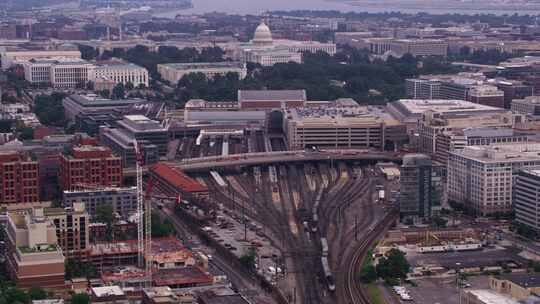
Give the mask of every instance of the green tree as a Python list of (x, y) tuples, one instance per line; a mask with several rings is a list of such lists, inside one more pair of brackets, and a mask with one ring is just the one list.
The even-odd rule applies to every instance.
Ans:
[(256, 255), (254, 250), (250, 248), (249, 252), (240, 257), (240, 263), (246, 267), (252, 269), (255, 267), (256, 259)]
[(16, 287), (9, 287), (5, 292), (7, 303), (20, 303), (25, 304), (30, 302), (30, 298), (28, 294), (23, 290)]
[(127, 82), (125, 86), (125, 89), (128, 90), (133, 90), (134, 88), (134, 86), (132, 82)]
[(378, 263), (376, 269), (377, 274), (384, 279), (389, 278), (405, 278), (410, 269), (410, 266), (405, 257), (405, 253), (397, 249), (391, 249), (385, 257), (380, 258)]
[(96, 220), (101, 223), (106, 223), (104, 224), (110, 225), (113, 223), (114, 219), (114, 210), (111, 204), (100, 204), (96, 209)]
[(443, 228), (447, 226), (447, 220), (439, 216), (436, 216), (432, 218), (433, 225), (436, 227), (438, 227)]
[(152, 225), (152, 237), (163, 237), (167, 236), (174, 235), (176, 231), (172, 222), (168, 219), (167, 218), (163, 220), (160, 217), (158, 213), (154, 212), (152, 212), (151, 227)]
[(364, 283), (370, 283), (376, 280), (377, 278), (377, 274), (376, 270), (374, 266), (370, 264), (366, 265), (364, 265), (361, 270), (359, 275), (359, 279)]
[(106, 204), (100, 204), (96, 209), (96, 221), (106, 224), (106, 230), (105, 237), (108, 241), (112, 240), (114, 232), (114, 224), (115, 218), (114, 211), (112, 205)]
[(124, 99), (125, 97), (125, 88), (123, 84), (121, 83), (119, 83), (113, 88), (112, 93), (112, 98), (115, 99)]
[(0, 120), (0, 132), (3, 133), (7, 133), (12, 131), (13, 121), (11, 120)]
[(90, 302), (90, 298), (88, 294), (84, 293), (73, 294), (71, 301), (72, 304), (89, 304)]
[(47, 298), (47, 293), (43, 288), (37, 287), (32, 287), (28, 290), (28, 294), (31, 300), (42, 300)]
[(80, 52), (81, 52), (81, 57), (86, 60), (91, 60), (95, 59), (98, 55), (99, 54), (97, 50), (94, 48), (90, 46), (83, 45), (79, 45), (78, 47)]
[(526, 238), (533, 239), (537, 238), (538, 237), (538, 233), (532, 228), (527, 225), (520, 223), (515, 222), (514, 225), (516, 233)]
[(63, 127), (65, 123), (64, 109), (62, 105), (62, 101), (66, 96), (66, 94), (58, 92), (54, 92), (50, 95), (40, 95), (35, 98), (34, 102), (35, 104), (34, 111), (42, 124)]
[(21, 127), (17, 129), (18, 134), (18, 138), (21, 140), (30, 140), (34, 138), (34, 129), (30, 127), (24, 126)]
[(81, 263), (80, 261), (76, 261), (72, 259), (65, 260), (65, 279), (70, 280), (73, 278), (81, 277), (90, 278), (94, 278), (98, 276), (98, 273), (96, 269), (92, 264), (88, 263)]
[(104, 98), (109, 98), (111, 95), (110, 91), (108, 89), (104, 89), (104, 90), (99, 91), (99, 95)]

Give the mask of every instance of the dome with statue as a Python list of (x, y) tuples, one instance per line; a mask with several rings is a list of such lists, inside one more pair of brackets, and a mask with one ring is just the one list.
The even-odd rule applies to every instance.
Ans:
[(268, 46), (273, 44), (272, 34), (268, 26), (262, 21), (260, 25), (256, 28), (253, 38), (252, 43), (255, 46)]

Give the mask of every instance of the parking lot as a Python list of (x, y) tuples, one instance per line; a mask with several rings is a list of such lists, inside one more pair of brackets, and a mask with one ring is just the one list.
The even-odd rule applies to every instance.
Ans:
[(247, 218), (247, 223), (240, 217), (235, 217), (223, 212), (219, 212), (216, 223), (215, 223), (203, 228), (207, 233), (236, 255), (238, 258), (250, 253), (251, 248), (255, 249), (257, 258), (256, 261), (258, 270), (269, 279), (275, 278), (276, 273), (276, 269), (282, 269), (279, 249), (274, 248), (266, 236), (263, 227)]
[[(392, 303), (414, 303), (423, 304), (427, 303), (432, 304), (459, 304), (459, 291), (456, 284), (455, 277), (449, 277), (447, 278), (427, 278), (414, 281), (417, 286), (405, 285), (405, 287), (412, 299), (412, 301), (400, 301), (399, 298), (391, 288), (388, 287), (387, 294), (392, 294), (394, 299), (393, 299)], [(475, 289), (484, 289), (489, 288), (489, 280), (487, 276), (474, 276), (467, 278), (466, 282), (471, 286), (462, 288), (466, 289), (470, 288)]]
[(527, 261), (519, 255), (519, 250), (505, 248), (497, 246), (496, 248), (473, 251), (469, 251), (438, 253), (417, 253), (412, 250), (405, 249), (407, 259), (412, 267), (418, 267), (426, 265), (435, 265), (444, 267), (448, 269), (455, 269), (459, 262), (460, 268), (477, 267), (482, 267), (497, 266), (506, 263), (514, 263), (518, 265), (526, 264)]

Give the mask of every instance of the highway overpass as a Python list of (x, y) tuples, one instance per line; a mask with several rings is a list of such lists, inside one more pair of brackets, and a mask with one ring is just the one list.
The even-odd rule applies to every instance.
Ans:
[[(266, 152), (256, 153), (234, 154), (226, 156), (217, 156), (187, 159), (176, 162), (166, 162), (187, 172), (198, 172), (207, 171), (213, 169), (237, 167), (266, 165), (280, 163), (315, 161), (349, 160), (368, 161), (400, 161), (401, 157), (398, 153), (369, 150), (327, 150), (315, 152), (303, 151), (304, 150), (296, 151)], [(135, 168), (124, 168), (124, 175), (128, 177), (135, 175)]]

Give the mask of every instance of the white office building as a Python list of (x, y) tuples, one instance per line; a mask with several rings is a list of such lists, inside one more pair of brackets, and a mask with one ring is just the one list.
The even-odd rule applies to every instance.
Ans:
[(95, 81), (95, 66), (81, 59), (59, 58), (54, 58), (52, 59), (32, 59), (24, 63), (25, 79), (32, 84), (39, 84), (49, 86), (56, 88), (74, 88), (78, 86), (84, 86), (90, 81)]
[(102, 80), (110, 80), (116, 84), (121, 83), (125, 85), (130, 82), (136, 88), (143, 84), (147, 88), (149, 85), (149, 78), (147, 69), (144, 68), (131, 63), (122, 63), (120, 64), (112, 64), (98, 65), (95, 70), (95, 78)]
[(22, 64), (33, 59), (35, 60), (55, 58), (77, 59), (81, 59), (81, 55), (80, 51), (76, 50), (35, 50), (16, 50), (12, 51), (5, 51), (0, 53), (1, 58), (2, 68), (5, 70), (13, 66), (18, 64)]
[(448, 199), (461, 205), (481, 216), (485, 216), (510, 212), (512, 208), (513, 189), (515, 184), (515, 178), (519, 169), (529, 168), (540, 166), (540, 143), (532, 144), (505, 144), (485, 146), (469, 146), (461, 150), (450, 152), (447, 169)]
[(287, 63), (291, 62), (298, 63), (302, 63), (302, 53), (296, 52), (292, 52), (286, 49), (258, 49), (254, 50), (250, 49), (246, 49), (244, 52), (244, 57), (246, 62), (250, 62), (259, 64), (263, 66), (272, 66), (279, 63)]
[(193, 73), (201, 73), (205, 75), (207, 79), (211, 79), (218, 75), (222, 75), (223, 76), (229, 73), (237, 73), (240, 80), (243, 79), (247, 76), (247, 69), (245, 64), (240, 62), (210, 62), (208, 63), (180, 63), (158, 64), (157, 69), (162, 78), (173, 84), (177, 84), (180, 79), (184, 76)]

